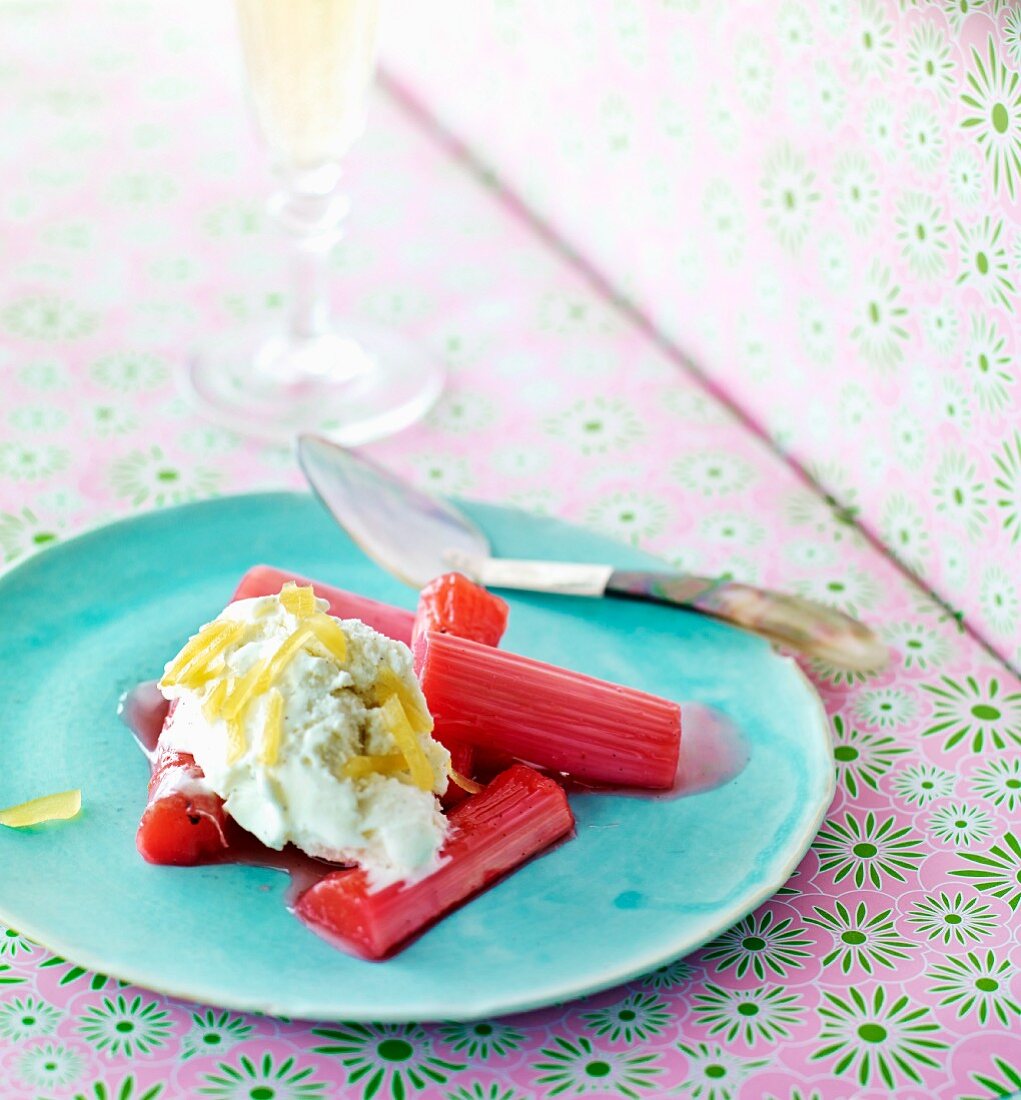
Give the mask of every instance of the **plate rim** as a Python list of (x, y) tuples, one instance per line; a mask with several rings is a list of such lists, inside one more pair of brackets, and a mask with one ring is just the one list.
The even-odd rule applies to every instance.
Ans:
[[(776, 894), (807, 853), (833, 801), (836, 789), (835, 765), (826, 769), (826, 780), (816, 811), (787, 848), (787, 855), (774, 874), (766, 876), (755, 891), (714, 918), (706, 933), (678, 948), (654, 951), (650, 956), (587, 979), (564, 984), (556, 992), (548, 991), (535, 999), (525, 996), (509, 1001), (506, 997), (480, 1000), (452, 1015), (437, 1002), (414, 1012), (384, 1009), (339, 1010), (326, 1017), (320, 1007), (302, 1006), (292, 997), (286, 1003), (265, 999), (224, 996), (221, 991), (175, 988), (173, 981), (152, 981), (142, 974), (112, 967), (76, 945), (65, 947), (59, 937), (39, 936), (26, 920), (17, 918), (17, 930), (51, 953), (103, 975), (175, 999), (234, 1010), (313, 1022), (421, 1023), (480, 1020), (529, 1013), (603, 992), (693, 953)], [(209, 510), (237, 500), (278, 499), (317, 503), (313, 494), (299, 490), (257, 490), (230, 494), (141, 511), (99, 523), (32, 554), (0, 572), (0, 599), (15, 576), (71, 549), (118, 528), (179, 512)], [(770, 657), (780, 662), (799, 682), (812, 706), (811, 734), (818, 739), (831, 765), (834, 761), (830, 722), (818, 690), (795, 659), (770, 645)], [(552, 519), (557, 523), (609, 541), (619, 541), (559, 517), (537, 517), (511, 506), (450, 496), (455, 503), (505, 513), (518, 513), (533, 519)], [(644, 550), (621, 543), (630, 554), (640, 554), (654, 564), (669, 564)], [(0, 922), (12, 920), (0, 895)]]

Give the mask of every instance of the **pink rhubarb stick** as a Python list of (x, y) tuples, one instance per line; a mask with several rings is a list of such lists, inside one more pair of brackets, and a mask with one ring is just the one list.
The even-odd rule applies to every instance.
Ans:
[(518, 763), (500, 775), (481, 792), (467, 799), (450, 813), (450, 832), (443, 849), (444, 863), (428, 877), (408, 886), (400, 882), (371, 893), (365, 872), (359, 868), (331, 873), (302, 894), (295, 909), (298, 916), (317, 932), (371, 959), (382, 959), (398, 945), (572, 830), (574, 820), (563, 789), (554, 781)]
[(329, 614), (339, 618), (356, 618), (388, 637), (410, 645), (415, 616), (412, 612), (362, 596), (270, 566), (258, 565), (246, 571), (231, 601), (258, 596), (277, 595), (285, 583), (292, 582), (300, 586), (311, 585), (316, 595), (329, 603)]
[(681, 736), (680, 704), (646, 693), (447, 634), (429, 632), (416, 641), (416, 668), (435, 726), (434, 736), (446, 743), (460, 741), (485, 749), (503, 751), (518, 759), (593, 783), (656, 789), (672, 787), (677, 769)]

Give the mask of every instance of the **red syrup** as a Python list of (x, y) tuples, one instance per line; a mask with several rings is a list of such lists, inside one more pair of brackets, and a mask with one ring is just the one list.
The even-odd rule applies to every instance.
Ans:
[[(682, 706), (683, 733), (678, 770), (671, 788), (657, 791), (615, 786), (596, 786), (580, 783), (560, 774), (552, 775), (569, 794), (610, 794), (658, 800), (688, 797), (724, 786), (743, 771), (749, 759), (748, 745), (738, 729), (722, 712), (699, 703), (687, 703)], [(238, 864), (277, 870), (288, 875), (290, 882), (285, 894), (287, 908), (294, 913), (299, 898), (311, 887), (334, 872), (350, 866), (311, 857), (290, 844), (280, 851), (269, 848), (227, 817), (227, 846), (220, 857), (206, 862), (217, 864)], [(117, 710), (152, 767), (156, 747), (169, 707), (154, 681), (142, 683), (122, 696)], [(362, 956), (355, 946), (310, 925), (308, 929), (349, 955)], [(572, 838), (573, 830), (532, 859), (546, 854)], [(510, 766), (511, 759), (494, 756), (485, 762), (501, 770), (497, 765)], [(393, 949), (392, 955), (426, 931), (426, 925)], [(481, 887), (487, 890), (495, 881)], [(626, 904), (618, 898), (618, 906)]]
[[(288, 908), (292, 910), (303, 892), (334, 871), (344, 869), (349, 865), (312, 858), (290, 844), (280, 851), (269, 848), (228, 818), (227, 825), (227, 847), (220, 857), (204, 862), (220, 864), (239, 864), (282, 871), (290, 877), (290, 884), (285, 895)], [(154, 763), (156, 746), (169, 709), (169, 703), (160, 692), (155, 681), (147, 681), (123, 694), (118, 704), (118, 715), (128, 728), (152, 768)]]

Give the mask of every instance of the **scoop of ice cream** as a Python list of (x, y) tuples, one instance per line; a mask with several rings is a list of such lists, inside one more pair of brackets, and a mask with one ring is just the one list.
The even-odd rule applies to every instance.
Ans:
[(326, 614), (326, 603), (293, 586), (278, 595), (233, 602), (168, 664), (160, 686), (165, 696), (178, 702), (163, 737), (173, 749), (192, 754), (233, 820), (275, 850), (290, 842), (314, 857), (361, 864), (376, 885), (421, 877), (435, 868), (447, 825), (436, 798), (446, 787), (450, 754), (430, 736), (432, 726), (408, 648), (356, 620), (336, 620)]

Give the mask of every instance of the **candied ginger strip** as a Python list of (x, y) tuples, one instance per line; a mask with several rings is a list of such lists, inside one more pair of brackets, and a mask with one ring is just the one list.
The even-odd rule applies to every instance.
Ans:
[(272, 656), (266, 661), (259, 680), (258, 693), (263, 692), (274, 684), (290, 662), (307, 642), (311, 641), (315, 636), (309, 624), (303, 624), (286, 639)]
[(283, 716), (283, 695), (276, 689), (270, 689), (268, 693), (266, 713), (263, 735), (259, 756), (259, 762), (264, 765), (271, 766), (277, 763), (282, 736)]
[(231, 644), (239, 638), (245, 629), (245, 624), (223, 620), (215, 620), (201, 629), (182, 649), (161, 680), (161, 686), (170, 686), (180, 683), (204, 669)]
[(431, 790), (434, 782), (433, 770), (409, 721), (399, 697), (395, 694), (388, 697), (382, 707), (387, 726), (410, 769), (413, 783), (422, 790)]
[(219, 718), (225, 700), (233, 685), (231, 679), (224, 677), (217, 682), (202, 705), (203, 714), (208, 721), (212, 722)]
[(245, 674), (238, 679), (233, 689), (226, 697), (220, 709), (222, 717), (230, 721), (243, 717), (244, 710), (256, 695), (261, 694), (262, 689), (261, 682), (266, 670), (265, 665), (261, 662), (256, 662)]
[(54, 820), (63, 820), (75, 817), (81, 810), (81, 789), (74, 789), (43, 796), (0, 810), (0, 825), (15, 828), (28, 827)]
[(316, 598), (311, 585), (299, 586), (292, 582), (288, 582), (281, 589), (279, 595), (280, 602), (288, 612), (302, 619), (312, 616), (316, 610)]
[(247, 741), (243, 718), (233, 718), (227, 720), (227, 739), (228, 743), (226, 761), (228, 765), (235, 763), (243, 756), (247, 748)]
[(403, 681), (388, 667), (383, 667), (378, 674), (377, 683), (384, 694), (397, 696), (408, 720), (415, 731), (421, 733), (431, 732), (433, 728), (433, 720), (429, 713), (411, 692)]
[(340, 624), (333, 618), (325, 614), (320, 614), (311, 619), (308, 624), (316, 639), (339, 664), (344, 665), (347, 659), (347, 638)]
[(393, 753), (378, 755), (354, 755), (346, 761), (341, 770), (344, 778), (357, 779), (364, 778), (371, 774), (394, 775), (406, 769), (407, 763), (402, 753)]
[(448, 768), (448, 775), (451, 781), (463, 790), (470, 794), (476, 794), (483, 790), (483, 784), (479, 783), (474, 780), (463, 775), (453, 768)]

